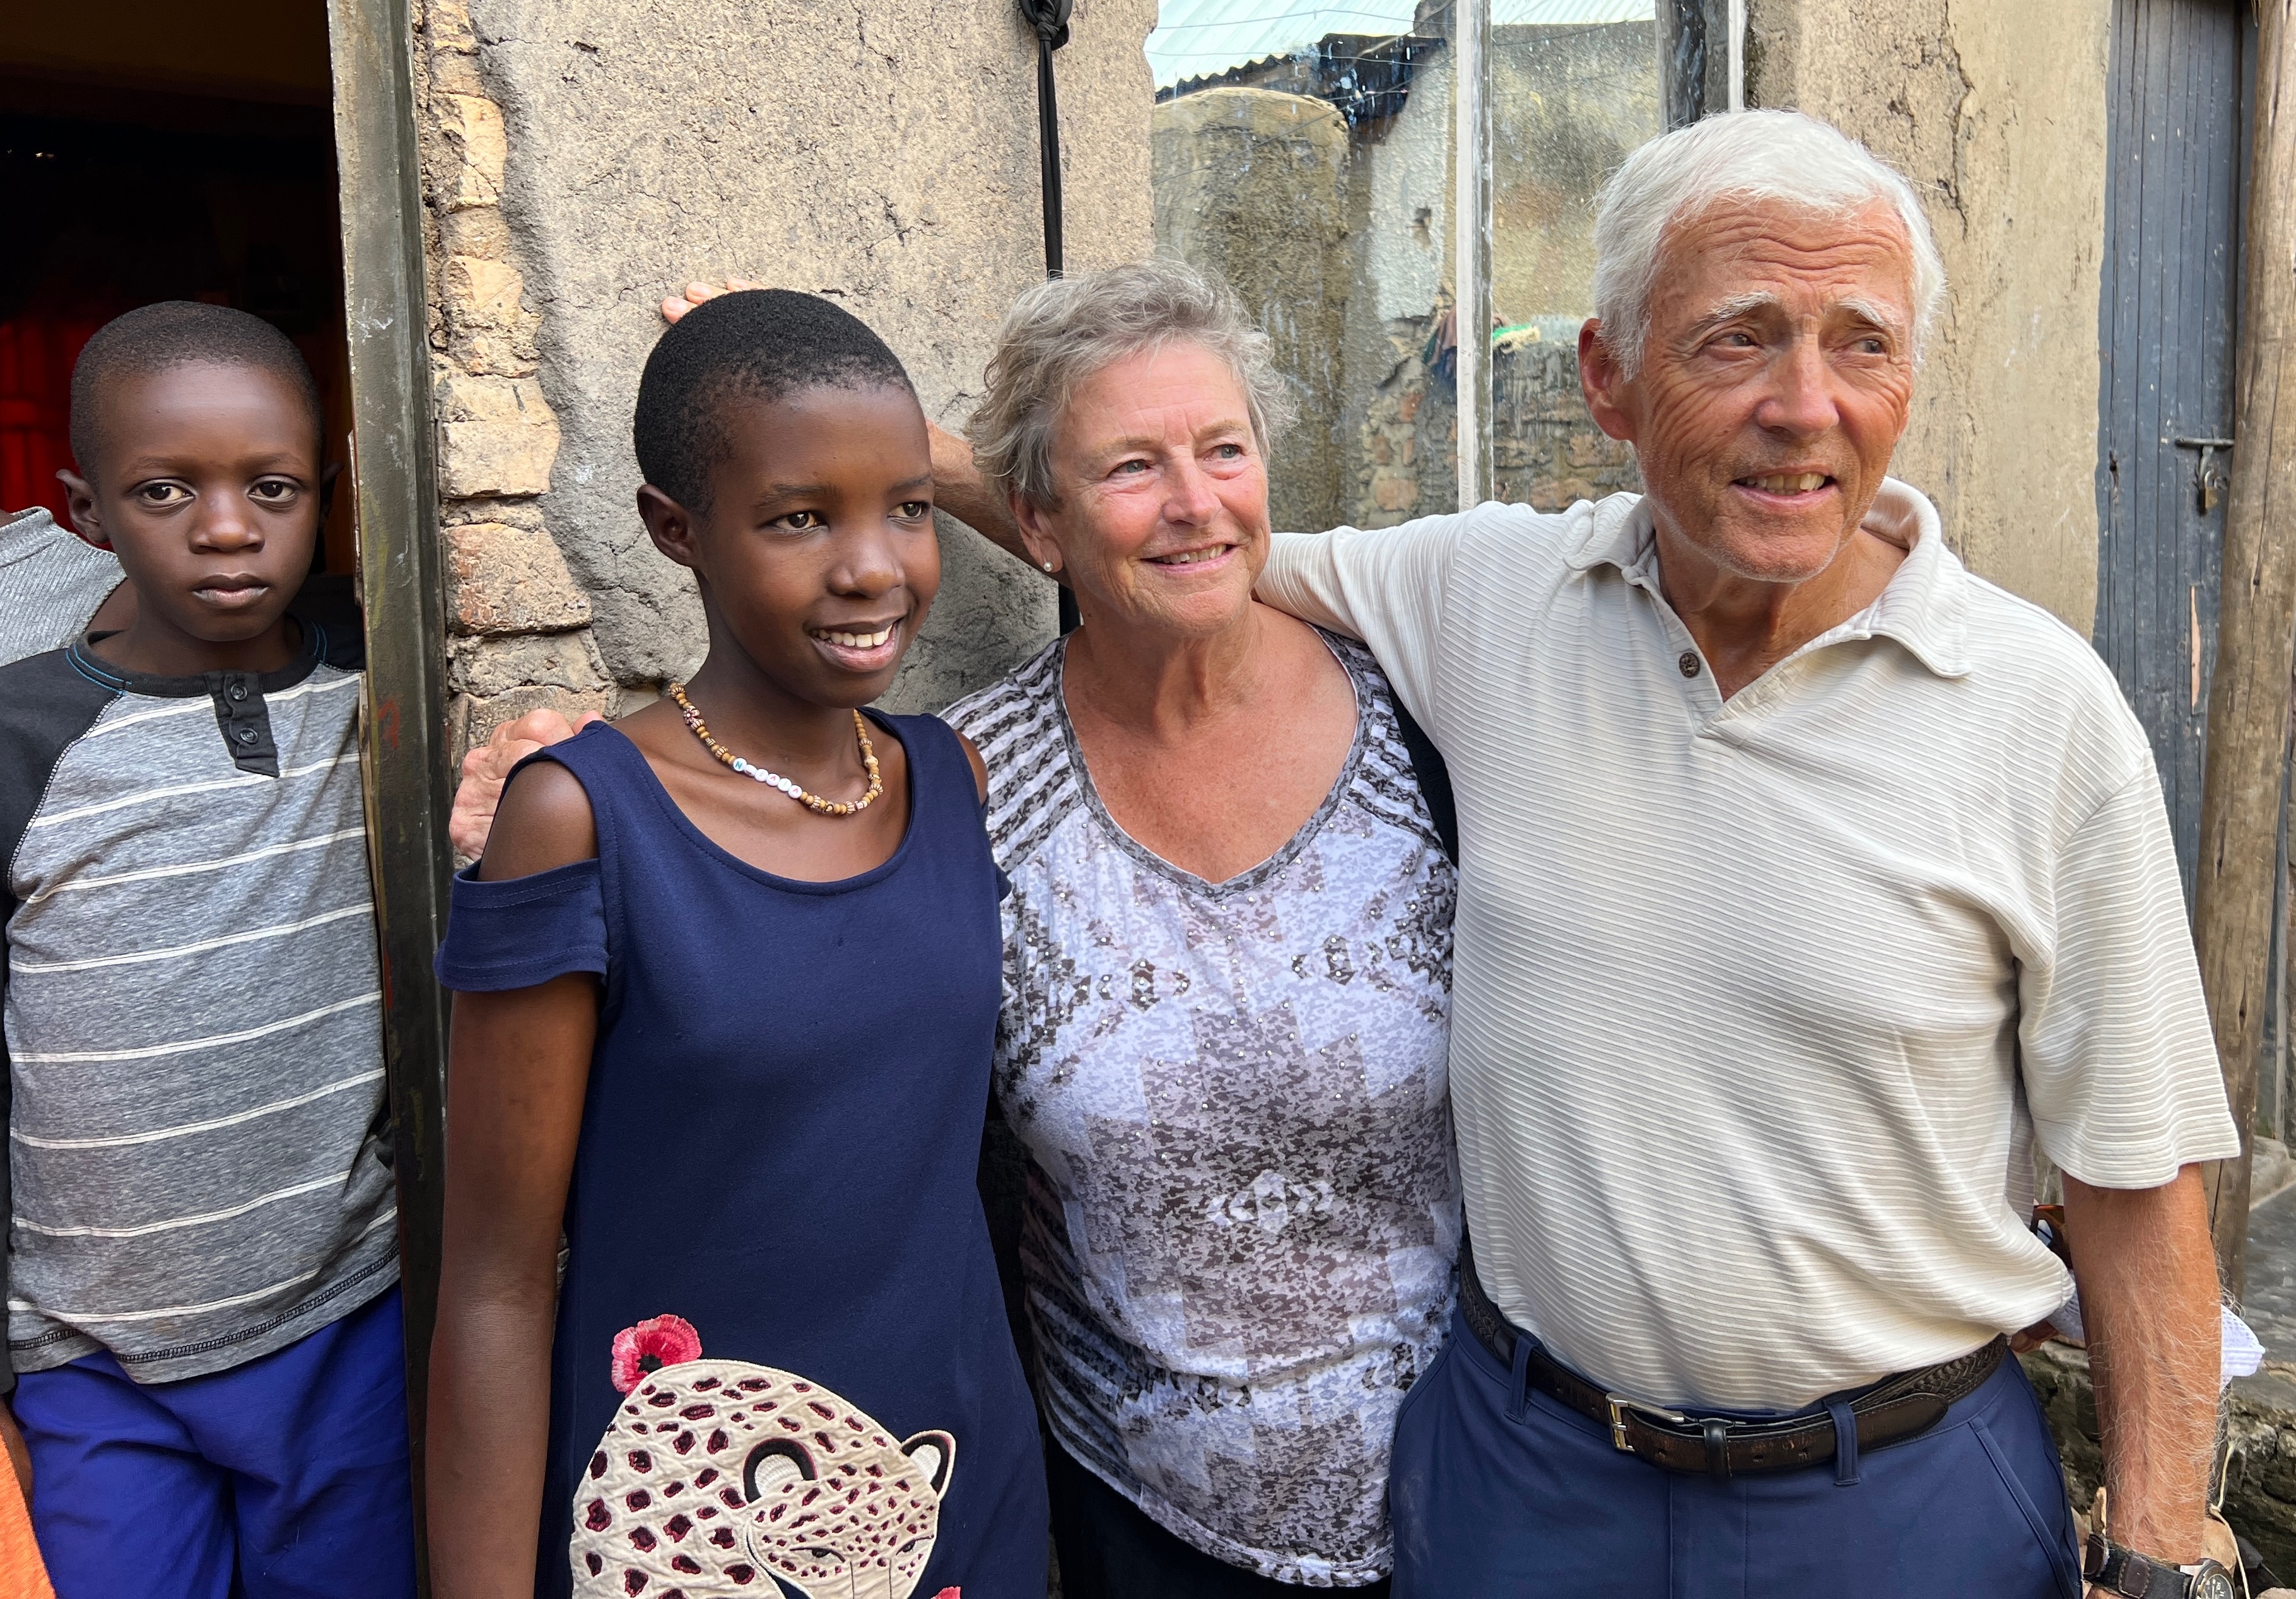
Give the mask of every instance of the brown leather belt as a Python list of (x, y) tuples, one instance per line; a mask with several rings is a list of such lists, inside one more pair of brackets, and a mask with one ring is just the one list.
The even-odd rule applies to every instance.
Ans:
[[(1795, 1470), (1831, 1461), (1838, 1452), (1834, 1419), (1829, 1412), (1754, 1422), (1686, 1414), (1635, 1401), (1603, 1390), (1550, 1357), (1534, 1342), (1526, 1362), (1529, 1386), (1604, 1427), (1616, 1448), (1668, 1470), (1720, 1478)], [(1953, 1403), (1972, 1392), (1997, 1372), (2007, 1352), (2009, 1340), (2004, 1335), (1969, 1354), (1946, 1363), (1883, 1379), (1849, 1398), (1859, 1453), (1915, 1438), (1938, 1424)], [(1482, 1291), (1470, 1253), (1463, 1249), (1460, 1262), (1460, 1304), (1470, 1328), (1486, 1349), (1512, 1370), (1518, 1335)]]

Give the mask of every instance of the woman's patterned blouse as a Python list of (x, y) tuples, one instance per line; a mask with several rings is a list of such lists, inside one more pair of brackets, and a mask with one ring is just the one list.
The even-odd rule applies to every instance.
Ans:
[[(1009, 878), (996, 1084), (1004, 1114), (1031, 1157), (1021, 1246), (1041, 1402), (1058, 1442), (1083, 1464), (1191, 1546), (1267, 1578), (1311, 1586), (1362, 1587), (1389, 1569), (1386, 1466), (1399, 1401), (1440, 1347), (1461, 1226), (1445, 1072), (1455, 880), (1422, 800), (1383, 676), (1360, 646), (1325, 636), (1354, 684), (1358, 726), (1343, 769), (1319, 809), (1273, 857), (1214, 885), (1171, 865), (1123, 833), (1095, 791), (1063, 705), (1062, 644), (946, 713), (987, 759), (992, 848)], [(1206, 775), (1207, 806), (1249, 774)]]

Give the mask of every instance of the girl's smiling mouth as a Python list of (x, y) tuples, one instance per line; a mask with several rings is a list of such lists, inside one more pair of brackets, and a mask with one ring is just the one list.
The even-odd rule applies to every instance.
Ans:
[(866, 673), (879, 670), (898, 660), (905, 617), (876, 621), (865, 621), (836, 627), (808, 627), (808, 635), (830, 659), (846, 669)]

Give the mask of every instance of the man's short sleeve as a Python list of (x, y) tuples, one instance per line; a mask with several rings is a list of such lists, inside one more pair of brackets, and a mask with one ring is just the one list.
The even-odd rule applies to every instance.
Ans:
[(2053, 870), (2050, 947), (2027, 960), (2021, 973), (2021, 1063), (2028, 1105), (2041, 1148), (2061, 1169), (2092, 1186), (2135, 1190), (2165, 1184), (2185, 1164), (2236, 1156), (2241, 1141), (2230, 1115), (2185, 914), (2168, 823), (2157, 780), (2148, 764), (2094, 810), (2059, 852)]
[(1432, 730), (1433, 663), (1445, 587), (1468, 517), (1447, 515), (1423, 518), (1384, 529), (1338, 529), (1325, 534), (1277, 534), (1255, 593), (1263, 602), (1310, 622), (1362, 640), (1371, 650), (1407, 707)]

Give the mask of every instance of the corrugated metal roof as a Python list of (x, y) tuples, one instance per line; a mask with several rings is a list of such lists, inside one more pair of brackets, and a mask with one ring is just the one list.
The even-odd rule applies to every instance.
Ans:
[[(1218, 75), (1253, 62), (1307, 51), (1326, 36), (1337, 34), (1392, 37), (1409, 32), (1416, 9), (1415, 0), (1349, 0), (1320, 4), (1303, 0), (1162, 0), (1158, 27), (1149, 36), (1145, 48), (1159, 90), (1188, 79)], [(1493, 0), (1493, 20), (1496, 26), (1597, 24), (1653, 20), (1655, 0)]]

